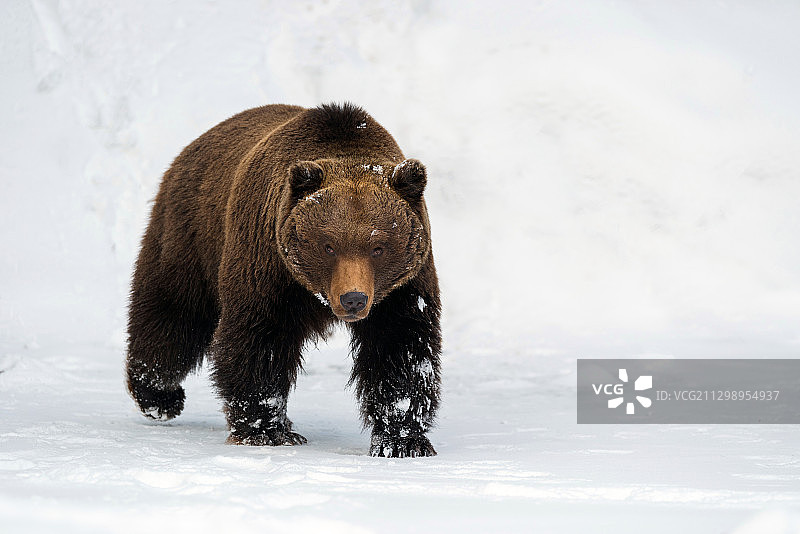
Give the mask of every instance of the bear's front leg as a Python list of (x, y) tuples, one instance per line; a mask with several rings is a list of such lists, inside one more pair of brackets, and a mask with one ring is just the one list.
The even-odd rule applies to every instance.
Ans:
[(291, 445), (304, 444), (307, 440), (299, 434), (292, 431), (292, 423), (287, 416), (287, 399), (301, 363), (302, 335), (298, 331), (270, 318), (268, 313), (262, 310), (237, 308), (224, 310), (214, 340), (212, 376), (219, 394), (225, 401), (225, 411), (230, 431), (228, 443), (251, 445)]
[(440, 356), (441, 344), (439, 321), (440, 309), (438, 294), (424, 291), (411, 285), (398, 288), (376, 306), (367, 318), (350, 325), (353, 337), (354, 363), (351, 382), (356, 384), (356, 393), (361, 403), (361, 412), (366, 426), (372, 425), (370, 452), (371, 456), (392, 457), (434, 456), (436, 452), (426, 435), (433, 423), (440, 399)]

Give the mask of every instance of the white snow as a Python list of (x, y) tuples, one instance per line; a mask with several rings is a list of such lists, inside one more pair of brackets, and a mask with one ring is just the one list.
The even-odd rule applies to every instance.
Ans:
[(382, 165), (372, 164), (364, 164), (361, 169), (369, 171), (377, 175), (382, 176), (383, 174), (383, 170), (384, 170)]
[(415, 365), (415, 372), (420, 380), (424, 382), (431, 382), (434, 377), (433, 367), (431, 361), (426, 359), (420, 362)]
[(144, 408), (144, 413), (149, 416), (154, 418), (155, 419), (159, 419), (163, 418), (158, 414), (158, 408), (156, 407), (149, 407), (145, 409)]
[[(454, 0), (354, 2), (137, 2), (101, 3), (5, 1), (0, 19), (0, 217), (0, 530), (4, 532), (132, 532), (174, 530), (201, 532), (405, 532), (411, 530), (545, 532), (800, 532), (800, 436), (792, 426), (596, 426), (575, 424), (575, 359), (579, 357), (800, 356), (800, 217), (800, 150), (800, 47), (796, 46), (800, 6), (789, 2), (458, 2)], [(184, 415), (162, 424), (140, 416), (125, 392), (123, 373), (126, 309), (131, 270), (161, 174), (183, 147), (212, 125), (246, 108), (279, 101), (309, 106), (344, 99), (360, 104), (395, 136), (407, 157), (421, 159), (428, 171), (427, 199), (444, 310), (443, 400), (432, 442), (440, 454), (434, 458), (391, 460), (368, 457), (369, 434), (362, 433), (352, 392), (343, 390), (350, 368), (344, 332), (306, 353), (305, 373), (288, 401), (288, 413), (307, 446), (259, 448), (226, 445), (225, 419), (204, 371), (188, 380)]]
[(318, 199), (322, 196), (322, 192), (316, 192), (314, 193), (306, 196), (302, 199), (306, 202), (309, 203), (314, 202), (312, 203), (320, 204), (320, 200)]
[(394, 405), (395, 410), (399, 412), (403, 413), (407, 412), (410, 406), (410, 398), (402, 398), (397, 400)]

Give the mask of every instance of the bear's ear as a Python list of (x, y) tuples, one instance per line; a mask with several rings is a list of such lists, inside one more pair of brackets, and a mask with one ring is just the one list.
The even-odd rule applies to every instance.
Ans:
[(415, 159), (406, 159), (395, 167), (393, 171), (389, 182), (391, 187), (403, 198), (410, 201), (418, 201), (422, 196), (427, 183), (427, 178), (425, 166), (419, 161)]
[(311, 161), (298, 161), (290, 166), (288, 170), (288, 184), (292, 201), (295, 202), (301, 198), (317, 190), (321, 187), (324, 175), (322, 167), (316, 163)]

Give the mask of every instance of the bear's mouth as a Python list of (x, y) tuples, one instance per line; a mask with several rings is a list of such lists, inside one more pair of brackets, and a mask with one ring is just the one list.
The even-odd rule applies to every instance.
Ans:
[(343, 309), (337, 310), (338, 307), (332, 307), (332, 312), (333, 310), (335, 316), (339, 319), (346, 322), (351, 323), (359, 321), (367, 317), (369, 313), (369, 310), (362, 310), (351, 312)]
[(334, 313), (339, 319), (344, 321), (348, 323), (353, 323), (367, 318), (370, 312), (369, 308), (359, 311), (348, 313), (346, 312), (339, 314), (334, 311)]

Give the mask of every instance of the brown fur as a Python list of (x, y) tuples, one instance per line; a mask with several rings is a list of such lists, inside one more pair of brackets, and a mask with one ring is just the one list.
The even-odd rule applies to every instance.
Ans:
[[(304, 109), (296, 106), (272, 105), (245, 111), (214, 127), (184, 149), (165, 174), (144, 237), (133, 280), (129, 321), (128, 388), (145, 414), (158, 419), (172, 418), (182, 411), (184, 396), (180, 383), (210, 349), (215, 385), (225, 405), (233, 443), (291, 444), (304, 442), (286, 417), (285, 401), (302, 363), (301, 347), (308, 341), (324, 337), (335, 320), (342, 319), (353, 325), (354, 370), (351, 380), (356, 383), (366, 424), (374, 425), (372, 452), (384, 455), (433, 454), (425, 436), (438, 404), (439, 300), (426, 207), (422, 195), (427, 178), (424, 167), (415, 160), (406, 160), (392, 137), (361, 109), (350, 105)], [(385, 390), (412, 397), (417, 416), (392, 413), (391, 399), (375, 392)], [(350, 291), (366, 294), (366, 307), (354, 314), (346, 312), (339, 299)], [(415, 365), (429, 371), (427, 391), (413, 385)], [(392, 346), (384, 346), (383, 338), (394, 340)], [(370, 370), (362, 369), (368, 360), (373, 360)], [(330, 308), (319, 301), (328, 298)]]

